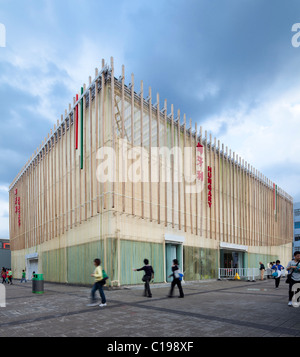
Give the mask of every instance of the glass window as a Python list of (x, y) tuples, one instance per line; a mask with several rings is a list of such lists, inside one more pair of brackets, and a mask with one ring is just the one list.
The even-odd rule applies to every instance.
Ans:
[(295, 209), (294, 212), (294, 216), (300, 216), (300, 209)]

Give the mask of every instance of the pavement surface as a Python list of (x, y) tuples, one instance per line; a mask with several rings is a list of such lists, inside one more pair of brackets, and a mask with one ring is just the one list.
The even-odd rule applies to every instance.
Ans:
[(41, 336), (61, 337), (66, 336), (136, 337), (277, 337), (281, 336), (300, 337), (300, 307), (288, 307), (288, 287), (283, 280), (278, 289), (274, 289), (274, 280), (269, 280), (252, 282), (240, 281), (213, 281), (191, 282), (183, 284), (185, 299), (179, 299), (177, 286), (173, 299), (167, 298), (170, 284), (151, 285), (153, 297), (149, 298), (143, 297), (143, 286), (136, 286), (128, 287), (117, 290), (105, 290), (107, 301), (107, 307), (87, 307), (91, 288), (49, 283), (45, 283), (45, 294), (33, 294), (31, 282), (21, 283), (15, 280), (13, 285), (6, 285), (6, 307), (0, 307), (0, 336), (16, 336), (20, 337)]

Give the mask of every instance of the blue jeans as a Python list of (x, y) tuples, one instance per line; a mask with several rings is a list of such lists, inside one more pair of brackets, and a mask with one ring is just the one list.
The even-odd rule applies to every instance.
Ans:
[(103, 291), (103, 284), (100, 282), (95, 282), (95, 283), (92, 288), (91, 293), (91, 303), (95, 303), (96, 301), (95, 294), (98, 289), (99, 291), (102, 302), (102, 304), (106, 303), (106, 299), (105, 295)]

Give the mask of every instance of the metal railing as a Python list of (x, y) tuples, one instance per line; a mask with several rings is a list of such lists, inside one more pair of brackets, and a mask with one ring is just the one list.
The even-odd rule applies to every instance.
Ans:
[(237, 278), (237, 274), (241, 279), (246, 279), (249, 281), (254, 281), (257, 279), (256, 278), (260, 277), (260, 272), (259, 268), (219, 268), (218, 271), (218, 280), (227, 279), (232, 279)]

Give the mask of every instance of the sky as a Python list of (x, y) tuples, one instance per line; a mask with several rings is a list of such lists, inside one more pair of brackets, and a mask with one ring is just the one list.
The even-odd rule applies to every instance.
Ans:
[(6, 27), (6, 46), (0, 49), (0, 238), (9, 238), (8, 186), (51, 129), (90, 75), (94, 77), (96, 67), (100, 68), (102, 57), (108, 64), (112, 55), (115, 63), (115, 77), (121, 75), (121, 65), (125, 65), (125, 82), (129, 85), (131, 73), (135, 74), (135, 84), (143, 80), (145, 89), (151, 86), (153, 94), (159, 92), (161, 100), (167, 98), (169, 107), (172, 102), (176, 113), (178, 108), (196, 123), (201, 126), (293, 197), (295, 202), (300, 200), (300, 47), (293, 46), (292, 39), (296, 32), (292, 32), (292, 25), (300, 22), (300, 2), (296, 0), (283, 1), (275, 0), (113, 0), (109, 1), (95, 0), (0, 0), (0, 23)]

